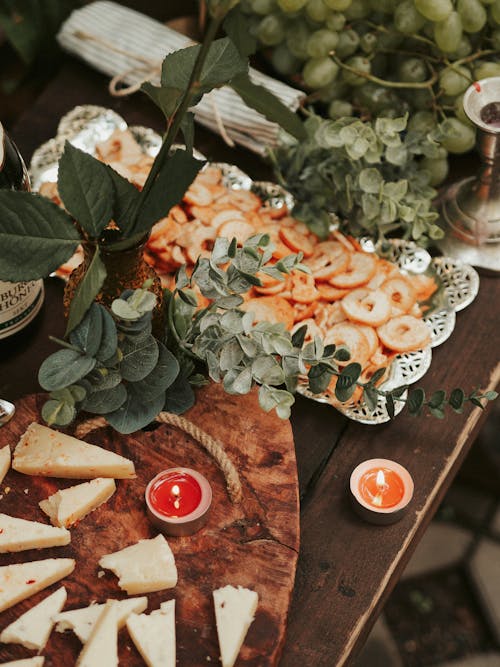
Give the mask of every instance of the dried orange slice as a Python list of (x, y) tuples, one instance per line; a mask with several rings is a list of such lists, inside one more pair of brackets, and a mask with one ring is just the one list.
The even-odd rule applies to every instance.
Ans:
[(353, 288), (363, 285), (369, 281), (375, 273), (377, 265), (376, 258), (371, 254), (360, 252), (355, 252), (348, 255), (350, 261), (346, 269), (330, 278), (329, 281), (333, 286), (341, 288)]
[(391, 303), (388, 295), (384, 292), (380, 290), (371, 290), (367, 288), (357, 288), (342, 299), (341, 304), (348, 318), (356, 322), (376, 327), (380, 326), (390, 318), (391, 314)]
[(430, 332), (425, 322), (410, 315), (403, 315), (394, 318), (384, 324), (377, 329), (378, 335), (383, 345), (392, 350), (399, 352), (407, 352), (421, 349), (430, 343)]

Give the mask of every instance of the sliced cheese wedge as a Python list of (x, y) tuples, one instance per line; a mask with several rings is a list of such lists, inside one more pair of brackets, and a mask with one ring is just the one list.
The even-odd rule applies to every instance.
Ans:
[(45, 658), (42, 656), (38, 656), (30, 658), (17, 660), (6, 663), (1, 663), (0, 667), (43, 667)]
[(13, 643), (20, 644), (29, 649), (41, 651), (45, 647), (54, 623), (54, 617), (60, 612), (64, 605), (67, 597), (66, 590), (63, 586), (23, 614), (1, 632), (0, 637), (0, 642), (5, 643)]
[(10, 446), (6, 444), (0, 451), (0, 484), (1, 484), (10, 467), (11, 463), (11, 455)]
[(135, 645), (148, 667), (176, 667), (175, 605), (175, 600), (170, 600), (161, 604), (160, 609), (154, 611), (149, 614), (131, 614), (126, 621), (128, 631)]
[(40, 591), (70, 574), (75, 569), (75, 560), (70, 558), (53, 558), (4, 566), (0, 567), (0, 612)]
[(97, 446), (89, 444), (75, 438), (36, 423), (32, 423), (20, 439), (15, 449), (12, 467), (19, 472), (30, 475), (42, 475), (52, 477), (80, 479), (90, 479), (98, 477), (123, 478), (132, 478), (136, 476), (133, 462), (117, 454)]
[(0, 514), (0, 553), (18, 552), (29, 549), (37, 549), (67, 545), (71, 539), (71, 534), (66, 528), (60, 528), (37, 522), (21, 519), (4, 514)]
[(177, 571), (173, 554), (164, 536), (160, 534), (153, 539), (143, 539), (134, 544), (119, 551), (103, 556), (99, 562), (100, 567), (113, 571), (119, 578), (119, 586), (130, 595), (152, 592), (174, 587), (177, 582)]
[(258, 604), (258, 594), (254, 591), (238, 586), (238, 588), (228, 585), (213, 592), (217, 630), (222, 663), (222, 667), (233, 667), (252, 621)]
[(69, 527), (97, 508), (111, 497), (116, 489), (115, 480), (110, 478), (99, 478), (58, 491), (38, 504), (49, 517), (54, 526)]
[[(82, 643), (86, 643), (91, 635), (93, 628), (105, 606), (104, 604), (94, 604), (87, 607), (67, 611), (60, 613), (55, 617), (56, 627), (56, 631), (63, 632), (68, 629), (73, 630)], [(118, 629), (122, 629), (131, 613), (139, 614), (147, 608), (148, 600), (146, 596), (116, 601), (117, 609), (117, 621)]]
[(104, 606), (89, 638), (85, 644), (77, 660), (75, 667), (116, 667), (118, 664), (118, 634), (116, 602), (110, 599)]

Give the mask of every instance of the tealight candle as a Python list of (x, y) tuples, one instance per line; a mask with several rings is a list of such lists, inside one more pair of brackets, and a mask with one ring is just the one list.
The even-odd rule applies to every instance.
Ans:
[(351, 474), (350, 483), (351, 496), (355, 508), (362, 518), (376, 524), (390, 524), (400, 519), (406, 510), (413, 495), (414, 485), (410, 474), (402, 465), (387, 459), (371, 459), (359, 464)]
[(203, 475), (191, 469), (179, 467), (165, 470), (156, 475), (149, 483), (146, 489), (145, 495), (148, 517), (155, 526), (164, 533), (170, 536), (183, 536), (190, 535), (197, 531), (205, 524), (212, 499), (212, 491), (209, 483)]

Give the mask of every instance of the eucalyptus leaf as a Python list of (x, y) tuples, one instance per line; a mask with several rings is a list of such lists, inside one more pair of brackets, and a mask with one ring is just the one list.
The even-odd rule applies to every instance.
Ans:
[(68, 349), (63, 349), (54, 353), (44, 360), (38, 372), (38, 379), (39, 383), (44, 390), (51, 391), (68, 387), (87, 375), (95, 366), (96, 362), (95, 358), (80, 354), (79, 352)]
[(365, 403), (370, 411), (370, 412), (374, 412), (376, 410), (378, 402), (378, 395), (375, 389), (370, 386), (364, 388), (363, 394), (363, 398)]
[(119, 385), (122, 379), (120, 372), (116, 370), (109, 370), (106, 368), (99, 368), (99, 375), (98, 379), (94, 381), (92, 388), (93, 391), (103, 391), (108, 389), (112, 389), (118, 385)]
[(144, 401), (142, 395), (134, 390), (134, 385), (132, 384), (127, 386), (127, 396), (125, 402), (116, 410), (106, 415), (106, 421), (121, 434), (129, 434), (141, 429), (151, 423), (162, 410), (164, 405), (165, 397), (163, 393), (158, 394), (155, 398), (150, 401)]
[(49, 400), (42, 406), (41, 415), (45, 422), (50, 426), (56, 425), (64, 427), (70, 424), (76, 415), (76, 411), (73, 406), (61, 401), (55, 400)]
[(100, 257), (100, 253), (99, 246), (96, 246), (95, 252), (90, 264), (81, 281), (78, 285), (70, 305), (66, 331), (66, 336), (79, 324), (87, 311), (91, 306), (105, 281), (106, 277), (106, 268)]
[(175, 356), (158, 340), (159, 355), (157, 363), (151, 372), (143, 379), (134, 383), (134, 391), (140, 394), (149, 400), (153, 400), (158, 394), (163, 393), (175, 380), (179, 373), (179, 363)]
[(195, 393), (187, 378), (183, 375), (179, 375), (172, 385), (167, 390), (165, 395), (164, 410), (176, 414), (182, 414), (194, 405), (195, 401)]
[(86, 354), (90, 356), (95, 356), (100, 347), (102, 338), (103, 328), (103, 319), (102, 312), (103, 308), (94, 301), (78, 326), (74, 328), (70, 335), (70, 343), (80, 349)]
[(0, 280), (11, 281), (27, 281), (46, 277), (69, 259), (75, 251), (80, 241), (80, 237), (69, 215), (46, 198), (32, 193), (1, 189), (0, 194)]
[(410, 413), (417, 416), (420, 412), (425, 401), (425, 391), (421, 388), (416, 388), (411, 390), (410, 390), (407, 401), (407, 406)]
[(389, 393), (386, 397), (386, 407), (388, 414), (391, 419), (393, 419), (395, 415), (395, 405), (393, 396)]
[(95, 355), (98, 361), (103, 362), (111, 358), (116, 351), (118, 342), (115, 322), (111, 315), (106, 308), (102, 307), (101, 309), (102, 321), (102, 332), (100, 345)]
[(89, 395), (82, 404), (82, 409), (90, 413), (99, 414), (107, 414), (115, 411), (123, 405), (127, 398), (127, 390), (123, 384), (119, 384), (111, 388), (108, 388), (104, 390), (96, 391)]
[(127, 337), (123, 342), (120, 347), (123, 357), (120, 365), (120, 369), (123, 379), (132, 382), (136, 382), (145, 378), (154, 368), (158, 362), (159, 354), (159, 348), (158, 343), (152, 335), (148, 334), (144, 339), (137, 341), (131, 337)]
[(79, 384), (73, 385), (67, 388), (70, 392), (75, 402), (79, 402), (83, 401), (87, 393), (85, 388)]

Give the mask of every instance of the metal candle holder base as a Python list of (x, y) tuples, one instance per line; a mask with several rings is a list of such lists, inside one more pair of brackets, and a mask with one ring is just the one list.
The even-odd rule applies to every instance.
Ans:
[[(443, 253), (493, 273), (500, 272), (500, 77), (492, 77), (475, 83), (467, 89), (463, 101), (465, 113), (478, 130), (477, 145), (482, 164), (478, 176), (466, 178), (450, 186), (443, 197), (442, 214), (446, 224), (446, 235), (438, 244)], [(491, 113), (488, 118), (488, 109)]]

